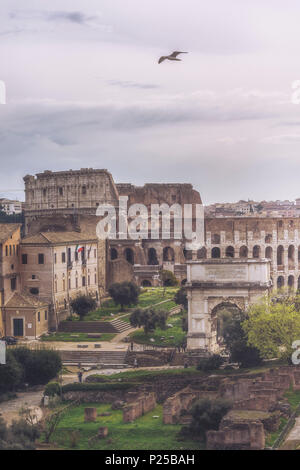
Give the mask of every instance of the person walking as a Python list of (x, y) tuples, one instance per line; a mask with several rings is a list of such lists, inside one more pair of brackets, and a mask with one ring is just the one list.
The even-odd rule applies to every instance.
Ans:
[(82, 383), (82, 379), (83, 375), (82, 371), (79, 371), (78, 373), (78, 377), (79, 383)]

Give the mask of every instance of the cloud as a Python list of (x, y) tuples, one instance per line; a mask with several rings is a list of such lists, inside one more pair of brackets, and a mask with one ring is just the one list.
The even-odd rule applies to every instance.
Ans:
[(53, 11), (55, 12), (51, 12), (41, 13), (41, 14), (46, 20), (51, 21), (65, 21), (78, 24), (85, 25), (98, 20), (100, 18), (97, 16), (90, 16), (85, 14), (85, 13), (78, 11)]
[(118, 86), (122, 88), (128, 88), (147, 89), (156, 89), (160, 88), (160, 86), (155, 84), (147, 83), (138, 83), (130, 81), (118, 80), (108, 80), (106, 83), (109, 85), (114, 86)]

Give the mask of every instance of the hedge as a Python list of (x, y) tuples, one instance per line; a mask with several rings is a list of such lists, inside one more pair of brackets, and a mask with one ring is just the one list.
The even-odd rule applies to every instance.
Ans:
[(63, 393), (69, 392), (72, 391), (106, 391), (123, 390), (127, 390), (137, 386), (138, 385), (135, 381), (135, 383), (128, 383), (130, 382), (125, 383), (121, 382), (122, 383), (72, 383), (64, 385), (62, 388)]

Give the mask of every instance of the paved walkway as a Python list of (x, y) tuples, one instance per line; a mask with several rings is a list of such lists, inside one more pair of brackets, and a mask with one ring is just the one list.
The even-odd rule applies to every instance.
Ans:
[(0, 415), (9, 425), (14, 420), (18, 420), (21, 418), (19, 413), (22, 408), (29, 408), (32, 410), (32, 414), (36, 416), (36, 420), (39, 421), (42, 417), (43, 413), (40, 407), (41, 401), (43, 394), (43, 389), (36, 391), (23, 392), (17, 393), (17, 398), (1, 403), (0, 404)]
[(295, 419), (295, 423), (292, 429), (288, 435), (282, 447), (284, 449), (294, 450), (299, 449), (300, 443), (300, 416)]

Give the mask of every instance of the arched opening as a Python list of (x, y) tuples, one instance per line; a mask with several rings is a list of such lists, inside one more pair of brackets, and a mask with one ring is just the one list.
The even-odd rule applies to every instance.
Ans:
[(241, 247), (240, 248), (239, 253), (239, 257), (242, 258), (247, 258), (248, 256), (248, 248), (247, 246), (243, 246)]
[(253, 258), (260, 258), (260, 247), (257, 245), (256, 244), (253, 248)]
[(186, 260), (192, 260), (192, 250), (189, 250), (183, 249), (183, 253)]
[(220, 235), (218, 234), (213, 234), (212, 236), (211, 243), (214, 244), (220, 244)]
[(235, 304), (231, 302), (222, 302), (213, 308), (212, 313), (211, 311), (212, 323), (213, 329), (217, 331), (217, 339), (218, 343), (222, 343), (224, 327), (228, 322), (232, 320), (232, 318), (241, 318), (242, 313), (239, 307)]
[(294, 277), (293, 275), (289, 275), (288, 278), (288, 288), (289, 290), (293, 290), (294, 288)]
[(234, 247), (230, 246), (226, 247), (226, 249), (225, 256), (227, 257), (234, 258)]
[(283, 265), (283, 259), (284, 249), (282, 245), (280, 245), (279, 247), (278, 245), (277, 252), (277, 265), (279, 266)]
[(184, 279), (181, 281), (181, 285), (184, 286), (186, 284), (187, 280), (188, 279)]
[(267, 234), (265, 237), (265, 243), (272, 243), (272, 235), (271, 234)]
[(118, 258), (118, 254), (117, 249), (113, 248), (111, 248), (110, 253), (111, 260), (114, 260)]
[(270, 259), (272, 259), (273, 250), (272, 247), (268, 246), (267, 248), (266, 246), (265, 253), (265, 258)]
[(279, 276), (277, 279), (277, 288), (279, 289), (283, 288), (284, 284), (284, 280), (283, 276)]
[(220, 258), (220, 248), (216, 247), (214, 247), (213, 249), (212, 247), (211, 256), (211, 257), (215, 259), (216, 258)]
[(158, 262), (156, 250), (153, 248), (149, 248), (148, 253), (148, 265), (156, 265), (160, 264)]
[(288, 262), (290, 269), (293, 265), (294, 267), (295, 255), (295, 247), (292, 245), (291, 244), (288, 248)]
[(206, 259), (207, 255), (207, 252), (205, 247), (203, 247), (197, 251), (197, 259)]
[(163, 261), (170, 262), (174, 262), (175, 257), (174, 250), (170, 247), (165, 247), (163, 250)]
[(147, 280), (146, 278), (145, 280), (143, 280), (141, 284), (143, 288), (144, 287), (150, 287), (152, 286), (151, 281)]
[(130, 248), (126, 248), (124, 253), (125, 255), (126, 260), (131, 264), (134, 265), (134, 253), (132, 249)]

